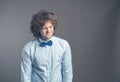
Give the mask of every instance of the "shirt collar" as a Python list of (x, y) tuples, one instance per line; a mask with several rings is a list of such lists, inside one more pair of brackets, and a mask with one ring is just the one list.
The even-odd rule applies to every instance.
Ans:
[(51, 38), (46, 41), (41, 38), (39, 38), (40, 44), (42, 42), (46, 42), (50, 40), (54, 41), (53, 40), (53, 35)]

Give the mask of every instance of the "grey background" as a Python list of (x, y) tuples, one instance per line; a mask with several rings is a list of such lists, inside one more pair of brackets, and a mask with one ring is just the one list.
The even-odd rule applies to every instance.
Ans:
[(29, 28), (32, 15), (42, 9), (50, 10), (54, 12), (58, 17), (58, 26), (56, 30), (56, 35), (69, 41), (72, 51), (73, 69), (74, 73), (74, 77), (73, 82), (120, 82), (120, 0), (0, 0), (0, 82), (20, 82), (20, 68), (21, 54), (23, 46), (29, 41), (33, 39), (33, 37), (31, 33)]

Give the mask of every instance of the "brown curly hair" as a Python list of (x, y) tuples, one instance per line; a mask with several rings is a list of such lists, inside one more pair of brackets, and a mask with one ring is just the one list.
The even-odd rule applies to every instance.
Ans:
[(51, 22), (54, 27), (54, 30), (57, 25), (57, 16), (54, 16), (56, 15), (52, 12), (47, 11), (43, 10), (42, 10), (40, 11), (36, 14), (32, 16), (31, 27), (30, 25), (31, 31), (32, 34), (33, 32), (33, 36), (36, 38), (41, 37), (40, 31), (43, 27), (46, 22), (49, 21)]

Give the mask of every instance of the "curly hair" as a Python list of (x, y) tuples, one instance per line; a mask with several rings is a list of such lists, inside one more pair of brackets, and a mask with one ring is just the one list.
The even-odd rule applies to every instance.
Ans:
[(43, 27), (46, 22), (49, 21), (51, 22), (54, 27), (54, 30), (57, 25), (57, 16), (54, 16), (56, 15), (52, 12), (47, 11), (43, 10), (42, 10), (40, 11), (36, 14), (32, 16), (31, 27), (30, 25), (31, 31), (32, 34), (33, 32), (33, 36), (36, 38), (41, 37), (40, 31)]

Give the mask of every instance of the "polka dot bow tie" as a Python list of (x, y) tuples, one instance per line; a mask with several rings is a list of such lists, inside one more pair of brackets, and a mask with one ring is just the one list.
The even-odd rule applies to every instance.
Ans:
[(52, 41), (50, 40), (47, 42), (41, 42), (40, 45), (42, 47), (47, 46), (45, 45), (51, 46), (52, 45)]

